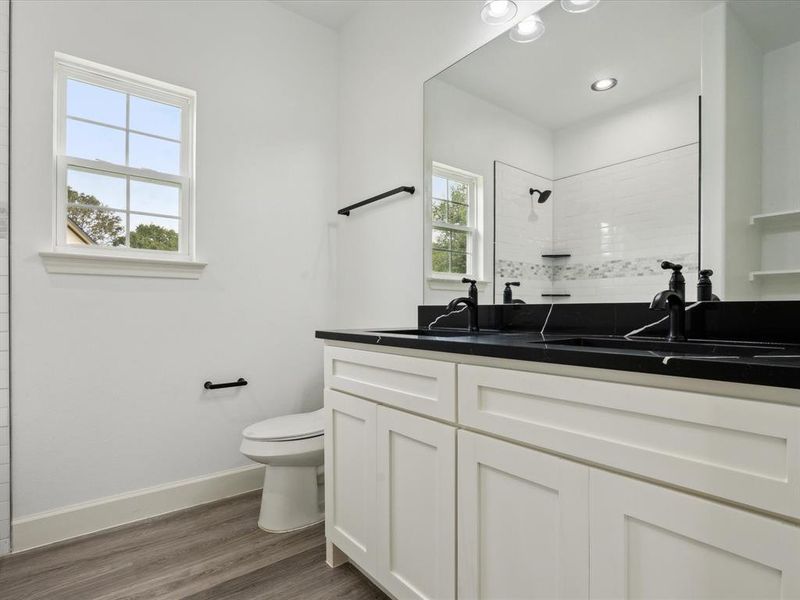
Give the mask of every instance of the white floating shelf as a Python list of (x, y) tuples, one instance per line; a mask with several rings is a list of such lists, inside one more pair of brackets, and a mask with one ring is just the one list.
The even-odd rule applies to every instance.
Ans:
[(750, 281), (753, 281), (757, 278), (761, 277), (784, 276), (800, 276), (800, 268), (796, 269), (778, 270), (773, 270), (759, 271), (751, 272), (749, 276)]
[(789, 220), (793, 221), (796, 220), (800, 224), (800, 210), (791, 210), (787, 211), (783, 211), (757, 214), (751, 216), (750, 221), (750, 225), (773, 223), (777, 224), (783, 220)]

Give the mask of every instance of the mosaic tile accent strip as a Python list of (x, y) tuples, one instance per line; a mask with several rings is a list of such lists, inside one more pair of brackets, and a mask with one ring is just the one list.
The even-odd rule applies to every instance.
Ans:
[(698, 257), (695, 253), (666, 257), (651, 256), (626, 259), (613, 259), (599, 263), (591, 262), (570, 262), (566, 264), (546, 264), (502, 260), (497, 261), (496, 277), (502, 279), (517, 278), (548, 280), (553, 282), (585, 280), (651, 276), (664, 273), (659, 264), (664, 260), (671, 260), (683, 264), (685, 273), (698, 271)]

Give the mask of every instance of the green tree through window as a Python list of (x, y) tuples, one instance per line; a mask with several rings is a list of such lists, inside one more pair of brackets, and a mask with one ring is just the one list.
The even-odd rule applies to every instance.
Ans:
[[(121, 214), (111, 210), (93, 195), (83, 193), (68, 187), (68, 218), (96, 245), (117, 247), (126, 245), (124, 220)], [(130, 247), (134, 248), (167, 251), (179, 251), (179, 236), (176, 231), (151, 223), (141, 223), (130, 234)]]

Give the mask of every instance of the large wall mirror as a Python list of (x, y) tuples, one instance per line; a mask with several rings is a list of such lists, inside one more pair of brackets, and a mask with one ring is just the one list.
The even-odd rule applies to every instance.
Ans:
[(506, 32), (425, 83), (425, 303), (444, 303), (462, 289), (461, 276), (478, 279), (481, 303), (501, 303), (507, 282), (518, 282), (513, 298), (527, 302), (644, 302), (665, 287), (670, 274), (662, 270), (661, 261), (682, 263), (690, 302), (699, 269), (713, 269), (715, 291), (723, 300), (800, 299), (800, 2), (758, 0), (637, 2), (604, 0), (585, 13), (569, 13), (556, 1), (538, 12), (540, 37), (522, 43)]

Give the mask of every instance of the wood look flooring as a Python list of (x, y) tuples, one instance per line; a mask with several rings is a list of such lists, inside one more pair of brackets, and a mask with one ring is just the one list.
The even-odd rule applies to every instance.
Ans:
[(128, 599), (299, 600), (345, 599), (358, 600), (387, 599), (385, 595), (349, 563), (332, 570), (325, 563), (324, 524), (285, 534), (269, 534), (258, 529), (257, 520), (260, 504), (260, 492), (244, 495), (30, 551), (0, 558), (0, 599), (5, 600), (108, 600)]

